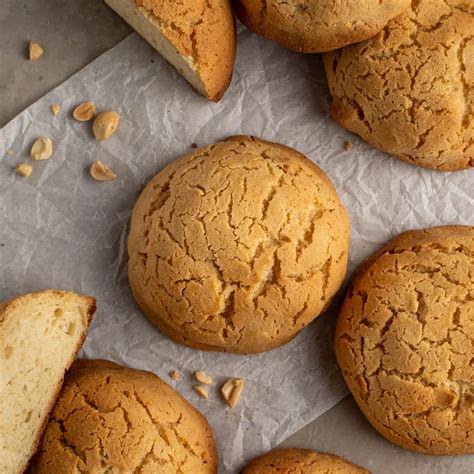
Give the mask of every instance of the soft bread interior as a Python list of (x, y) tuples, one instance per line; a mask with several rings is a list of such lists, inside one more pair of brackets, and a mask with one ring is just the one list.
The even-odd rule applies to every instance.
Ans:
[(86, 333), (91, 315), (95, 307), (94, 299), (56, 292), (43, 292), (18, 298), (0, 308), (3, 312), (0, 317), (0, 473), (16, 474), (23, 471), (35, 449), (47, 418), (63, 381), (65, 372), (73, 361)]
[(168, 62), (172, 64), (183, 77), (201, 94), (208, 98), (208, 93), (205, 86), (198, 73), (198, 66), (195, 62), (192, 56), (182, 56), (175, 47), (166, 37), (161, 30), (159, 20), (145, 8), (137, 6), (133, 0), (105, 0), (106, 3), (117, 13), (136, 31), (160, 53)]

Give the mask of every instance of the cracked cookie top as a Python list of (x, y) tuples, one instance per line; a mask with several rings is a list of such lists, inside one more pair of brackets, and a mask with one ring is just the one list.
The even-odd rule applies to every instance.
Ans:
[(92, 473), (119, 472), (136, 473), (217, 473), (217, 455), (213, 437), (206, 419), (175, 391), (154, 374), (126, 368), (107, 361), (84, 360), (76, 362), (67, 377), (43, 435), (38, 453), (32, 462), (31, 472), (37, 474), (47, 474), (63, 472)]
[(286, 343), (326, 308), (343, 281), (346, 272), (349, 241), (349, 224), (346, 212), (334, 188), (324, 173), (307, 158), (290, 148), (250, 137), (240, 136), (203, 148), (172, 162), (146, 186), (133, 211), (129, 243), (129, 280), (135, 299), (147, 315), (163, 332), (176, 341), (198, 349), (246, 353), (265, 351)]
[[(167, 38), (178, 52), (192, 67), (199, 75), (209, 99), (215, 101), (220, 100), (231, 81), (236, 49), (236, 42), (235, 21), (230, 4), (228, 0), (133, 0), (139, 9)], [(182, 72), (183, 67), (177, 67), (178, 71)]]
[(283, 46), (299, 52), (313, 53), (330, 51), (347, 45), (365, 40), (377, 34), (392, 19), (399, 15), (409, 7), (411, 0), (380, 0), (376, 2), (372, 0), (317, 0), (234, 0), (235, 11), (240, 20), (251, 30)]
[(412, 6), (408, 11), (389, 23), (377, 36), (367, 41), (325, 55), (324, 60), (330, 91), (333, 98), (331, 112), (334, 119), (347, 129), (358, 134), (369, 143), (378, 148), (413, 164), (438, 170), (456, 170), (474, 166), (474, 19), (474, 2), (470, 0), (412, 0)]
[(389, 440), (407, 449), (428, 454), (451, 454), (474, 453), (474, 227), (450, 226), (403, 233), (393, 240), (363, 266), (348, 293), (338, 318), (336, 330), (336, 355), (344, 376), (358, 404), (372, 425)]
[(336, 455), (321, 453), (305, 449), (290, 448), (273, 450), (265, 454), (254, 459), (242, 472), (242, 474), (272, 474), (276, 473), (287, 474), (295, 473), (302, 474), (369, 474), (369, 471), (354, 464)]

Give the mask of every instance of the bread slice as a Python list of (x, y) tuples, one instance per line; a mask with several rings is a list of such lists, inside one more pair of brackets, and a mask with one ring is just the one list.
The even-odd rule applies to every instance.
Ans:
[(172, 0), (104, 0), (114, 10), (164, 57), (167, 61), (171, 63), (198, 92), (209, 99), (216, 102), (220, 100), (231, 81), (235, 58), (236, 42), (235, 22), (229, 0), (183, 0), (179, 2)]
[(36, 449), (50, 412), (61, 387), (65, 373), (72, 363), (85, 338), (91, 318), (96, 308), (95, 299), (63, 291), (47, 290), (42, 292), (23, 295), (0, 304), (0, 473), (16, 474), (24, 472), (30, 458)]

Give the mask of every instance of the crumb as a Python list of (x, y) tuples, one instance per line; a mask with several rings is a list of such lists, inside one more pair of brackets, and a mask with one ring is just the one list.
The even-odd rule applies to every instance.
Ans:
[(195, 149), (196, 148), (198, 147), (197, 143), (193, 143), (192, 142), (191, 147)]
[(6, 151), (6, 155), (10, 157), (14, 155), (14, 151), (11, 149), (7, 149)]
[(346, 150), (347, 151), (351, 151), (353, 148), (353, 144), (351, 142), (347, 141), (344, 142), (344, 146)]
[(202, 385), (198, 385), (200, 386), (194, 386), (195, 391), (203, 398), (208, 398), (208, 394), (207, 389)]
[(44, 51), (40, 44), (33, 41), (29, 43), (29, 59), (30, 61), (34, 61), (41, 57), (42, 56)]
[(51, 111), (54, 116), (57, 116), (60, 112), (61, 108), (59, 104), (55, 103), (50, 106)]
[(28, 177), (31, 175), (32, 171), (32, 166), (28, 164), (22, 163), (24, 164), (18, 164), (14, 169), (14, 171), (18, 174), (23, 177)]
[(181, 373), (175, 370), (170, 372), (169, 375), (173, 380), (178, 381), (181, 379)]

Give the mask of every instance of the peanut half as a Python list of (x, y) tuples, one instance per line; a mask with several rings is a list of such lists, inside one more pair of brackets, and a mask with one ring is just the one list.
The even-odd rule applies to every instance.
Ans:
[(90, 173), (93, 179), (100, 181), (107, 181), (116, 180), (117, 176), (111, 169), (100, 161), (96, 159), (93, 163), (90, 168)]
[(235, 407), (239, 400), (244, 387), (244, 383), (243, 379), (239, 378), (234, 378), (228, 380), (221, 389), (222, 396), (226, 402), (231, 408)]
[(80, 104), (74, 109), (73, 113), (73, 117), (77, 120), (82, 122), (91, 120), (94, 116), (96, 111), (95, 105), (90, 101), (87, 101)]
[(99, 114), (95, 119), (93, 123), (93, 132), (96, 139), (100, 141), (106, 140), (111, 137), (117, 128), (119, 124), (120, 120), (120, 116), (117, 112), (113, 111), (107, 111)]
[(53, 145), (52, 140), (48, 137), (39, 137), (34, 143), (31, 149), (31, 158), (36, 161), (49, 159), (52, 155), (53, 151)]
[(208, 385), (212, 385), (213, 383), (213, 379), (203, 371), (198, 371), (196, 372), (195, 373), (195, 378), (202, 384)]

